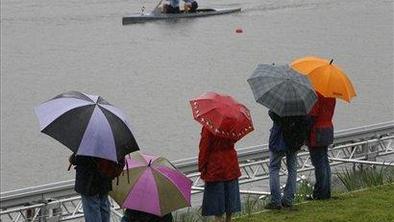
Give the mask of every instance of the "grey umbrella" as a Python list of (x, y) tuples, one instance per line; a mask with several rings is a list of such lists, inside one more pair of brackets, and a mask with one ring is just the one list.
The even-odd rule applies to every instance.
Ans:
[(307, 114), (311, 109), (317, 99), (317, 96), (308, 78), (305, 76), (297, 72), (287, 65), (277, 65), (259, 64), (249, 79), (247, 80), (253, 92), (256, 102), (260, 103), (276, 113), (280, 116), (294, 116)]

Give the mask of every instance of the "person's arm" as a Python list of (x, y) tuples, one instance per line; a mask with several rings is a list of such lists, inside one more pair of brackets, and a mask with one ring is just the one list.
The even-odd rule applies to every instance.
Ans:
[(198, 166), (198, 168), (199, 172), (203, 172), (205, 170), (208, 160), (209, 151), (210, 141), (210, 132), (204, 127), (203, 126), (201, 133), (201, 137), (199, 147)]
[(319, 116), (320, 112), (320, 106), (321, 108), (320, 102), (321, 104), (319, 97), (318, 98), (318, 99), (312, 108), (308, 115), (312, 117), (313, 118), (315, 118)]

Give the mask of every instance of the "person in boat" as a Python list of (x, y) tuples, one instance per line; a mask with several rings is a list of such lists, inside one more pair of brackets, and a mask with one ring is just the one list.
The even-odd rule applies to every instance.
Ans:
[[(163, 3), (163, 12), (166, 13), (180, 13), (182, 12), (180, 9), (179, 4), (180, 6), (179, 0), (168, 0)], [(196, 12), (196, 11), (198, 7), (198, 3), (194, 0), (183, 0), (184, 2), (184, 10), (183, 12)]]

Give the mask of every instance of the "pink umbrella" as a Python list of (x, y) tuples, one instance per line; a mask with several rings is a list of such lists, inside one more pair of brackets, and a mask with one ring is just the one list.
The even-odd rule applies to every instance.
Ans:
[(129, 155), (131, 156), (126, 158), (127, 164), (122, 175), (120, 176), (118, 186), (115, 181), (113, 184), (113, 191), (110, 192), (110, 195), (121, 207), (145, 212), (160, 216), (162, 216), (178, 209), (190, 206), (192, 181), (177, 169), (165, 158), (146, 155), (139, 152), (134, 152)]

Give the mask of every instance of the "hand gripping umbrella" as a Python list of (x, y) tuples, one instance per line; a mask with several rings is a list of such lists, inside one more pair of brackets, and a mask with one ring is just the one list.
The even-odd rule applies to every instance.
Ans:
[(59, 95), (43, 103), (35, 108), (35, 111), (39, 121), (41, 131), (62, 143), (77, 155), (91, 156), (105, 159), (117, 162), (127, 154), (140, 149), (130, 129), (130, 126), (124, 113), (119, 109), (105, 101), (102, 97), (83, 93), (75, 91), (70, 91)]
[(178, 209), (190, 206), (192, 181), (178, 170), (165, 158), (147, 155), (138, 152), (134, 152), (126, 157), (126, 165), (123, 173), (119, 178), (118, 186), (113, 180), (113, 189), (109, 194), (121, 207), (141, 211), (159, 216), (163, 216)]
[(280, 116), (291, 116), (306, 115), (311, 109), (314, 104), (317, 100), (317, 96), (308, 78), (298, 73), (287, 65), (281, 65), (259, 64), (249, 79), (247, 80), (251, 88), (256, 101), (257, 102), (265, 106)]
[(214, 92), (207, 92), (194, 99), (190, 100), (190, 103), (194, 119), (210, 130), (214, 135), (231, 139), (238, 140), (247, 134), (254, 130), (250, 113), (248, 109), (230, 96), (226, 95), (222, 95)]

